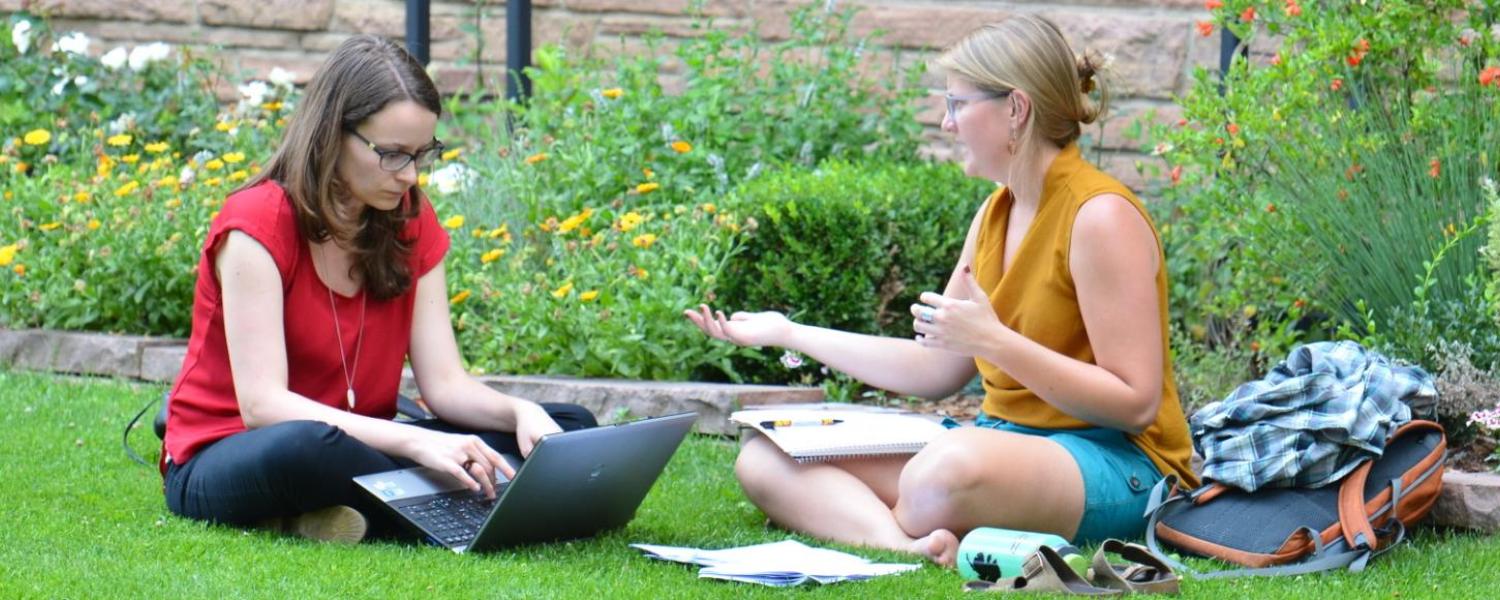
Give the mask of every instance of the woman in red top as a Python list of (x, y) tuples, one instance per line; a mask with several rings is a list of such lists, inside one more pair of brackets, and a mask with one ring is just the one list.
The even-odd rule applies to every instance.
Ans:
[[(198, 268), (192, 337), (183, 367), (172, 391), (162, 460), (167, 506), (181, 516), (231, 524), (277, 523), (291, 531), (321, 539), (356, 542), (366, 533), (365, 502), (350, 478), (416, 464), (446, 472), (493, 498), (496, 471), (514, 473), (500, 452), (525, 456), (544, 434), (595, 425), (588, 411), (574, 405), (542, 405), (497, 393), (464, 371), (450, 323), (443, 260), (450, 241), (415, 181), (443, 150), (433, 133), (441, 108), (439, 95), (423, 68), (398, 46), (374, 36), (357, 36), (343, 43), (314, 75), (275, 155), (263, 173), (229, 197), (210, 228)], [(439, 419), (409, 424), (393, 422), (403, 362), (409, 358), (423, 399)]]

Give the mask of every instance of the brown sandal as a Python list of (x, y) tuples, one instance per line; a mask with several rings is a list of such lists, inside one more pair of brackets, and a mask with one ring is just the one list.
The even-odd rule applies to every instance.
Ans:
[[(1102, 544), (1096, 553), (1089, 574), (1090, 581), (1096, 586), (1131, 593), (1162, 594), (1179, 594), (1180, 580), (1168, 565), (1143, 546), (1110, 538)], [(1114, 554), (1129, 562), (1123, 565), (1112, 564), (1108, 560), (1108, 554)]]
[(980, 581), (965, 582), (964, 592), (1032, 592), (1095, 596), (1119, 595), (1123, 591), (1115, 589), (1095, 587), (1076, 573), (1055, 550), (1048, 546), (1043, 545), (1023, 563), (1021, 576), (1000, 580), (996, 582)]

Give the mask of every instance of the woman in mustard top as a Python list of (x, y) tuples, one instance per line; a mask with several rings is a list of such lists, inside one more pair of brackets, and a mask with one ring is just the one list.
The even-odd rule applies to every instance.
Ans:
[(964, 149), (966, 174), (1004, 183), (976, 212), (961, 255), (942, 294), (925, 292), (911, 309), (916, 339), (882, 338), (796, 324), (777, 313), (736, 313), (728, 318), (704, 305), (684, 314), (708, 335), (740, 345), (785, 347), (804, 353), (867, 384), (904, 395), (938, 398), (954, 394), (979, 373), (986, 392), (977, 426), (951, 429), (913, 456), (855, 459), (799, 465), (762, 437), (750, 440), (737, 459), (736, 474), (749, 498), (778, 524), (810, 535), (846, 543), (918, 552), (943, 565), (954, 562), (959, 536), (980, 525), (1046, 532), (1081, 541), (1140, 537), (1149, 489), (1168, 472), (1196, 486), (1189, 464), (1191, 443), (1174, 384), (1168, 350), (1165, 262), (1155, 229), (1142, 205), (1125, 186), (1084, 161), (1076, 144), (1082, 126), (1099, 118), (1107, 98), (1102, 88), (1095, 103), (1094, 63), (1076, 57), (1057, 27), (1042, 18), (1020, 15), (975, 31), (936, 61), (947, 77), (947, 112), (941, 125)]

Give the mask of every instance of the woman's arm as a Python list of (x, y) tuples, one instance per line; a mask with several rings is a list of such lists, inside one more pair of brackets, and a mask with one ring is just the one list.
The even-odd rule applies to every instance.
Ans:
[[(924, 346), (910, 339), (874, 336), (797, 324), (776, 313), (736, 313), (726, 319), (722, 312), (713, 314), (705, 304), (696, 311), (685, 311), (686, 316), (711, 336), (745, 346), (775, 346), (788, 348), (805, 354), (868, 385), (900, 394), (935, 399), (949, 396), (957, 392), (975, 376), (976, 370), (972, 355), (948, 352)], [(988, 206), (988, 200), (981, 207), (971, 222), (960, 258), (945, 287), (945, 296), (966, 299), (969, 293), (962, 277), (961, 268), (973, 261), (979, 227)]]
[(523, 456), (528, 454), (541, 436), (561, 430), (539, 404), (500, 393), (473, 378), (464, 370), (451, 324), (444, 265), (440, 263), (417, 281), (410, 352), (412, 366), (422, 398), (438, 417), (447, 422), (477, 430), (515, 432)]
[[(938, 308), (932, 325), (917, 323), (928, 345), (972, 353), (1000, 368), (1060, 411), (1088, 422), (1137, 434), (1153, 424), (1161, 401), (1164, 361), (1156, 278), (1160, 263), (1156, 236), (1142, 215), (1125, 198), (1109, 193), (1090, 200), (1080, 210), (1075, 221), (1070, 249), (1070, 266), (1087, 335), (1094, 352), (1096, 365), (1069, 358), (1029, 339), (1000, 323), (991, 306), (924, 293), (922, 300)], [(978, 287), (971, 274), (964, 274), (972, 294)]]
[(215, 272), (221, 287), (226, 341), (237, 400), (245, 427), (254, 429), (292, 420), (312, 420), (327, 423), (385, 454), (408, 457), (423, 465), (445, 472), (493, 496), (493, 468), (509, 473), (509, 465), (475, 436), (460, 436), (427, 430), (338, 410), (289, 391), (283, 316), (284, 309), (280, 274), (269, 251), (252, 237), (239, 231), (230, 231), (215, 257)]

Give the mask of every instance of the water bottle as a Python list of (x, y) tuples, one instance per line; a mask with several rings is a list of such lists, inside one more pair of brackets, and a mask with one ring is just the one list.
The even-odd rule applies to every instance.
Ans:
[(1043, 544), (1054, 549), (1075, 572), (1085, 576), (1090, 562), (1078, 549), (1059, 536), (1051, 534), (986, 527), (979, 527), (970, 532), (960, 541), (957, 557), (958, 570), (966, 578), (993, 582), (1021, 575), (1024, 562)]

